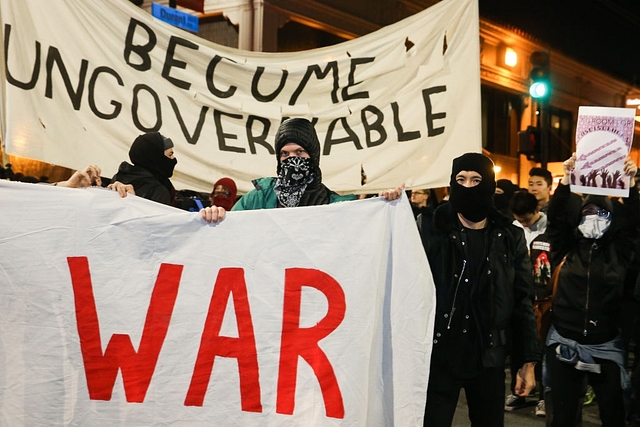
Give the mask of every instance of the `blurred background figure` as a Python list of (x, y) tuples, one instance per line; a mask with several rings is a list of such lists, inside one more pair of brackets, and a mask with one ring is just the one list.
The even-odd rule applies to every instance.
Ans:
[(550, 199), (553, 180), (551, 172), (546, 169), (535, 167), (529, 171), (528, 191), (534, 195), (538, 201), (538, 204), (540, 211), (546, 214), (547, 212)]
[(225, 177), (218, 180), (214, 185), (213, 190), (210, 196), (211, 204), (217, 206), (223, 207), (226, 211), (230, 211), (236, 202), (237, 196), (237, 189), (236, 184), (232, 178)]
[(521, 188), (507, 179), (500, 179), (496, 181), (496, 192), (494, 195), (494, 205), (498, 211), (513, 220), (514, 218), (509, 206), (510, 201), (514, 193)]
[(177, 160), (174, 153), (174, 145), (171, 139), (157, 132), (151, 132), (138, 136), (134, 141), (129, 152), (129, 157), (133, 165), (126, 162), (121, 163), (117, 172), (113, 177), (111, 181), (118, 181), (125, 184), (133, 185), (136, 195), (157, 202), (173, 206), (175, 202), (176, 192), (169, 178), (172, 176)]
[(434, 209), (430, 202), (430, 189), (416, 189), (411, 191), (411, 195), (410, 200), (414, 217), (417, 218), (419, 214), (430, 215), (432, 214)]

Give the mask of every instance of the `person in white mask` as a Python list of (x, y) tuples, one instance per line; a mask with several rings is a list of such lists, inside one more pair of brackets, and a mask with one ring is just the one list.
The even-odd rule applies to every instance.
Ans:
[(579, 418), (587, 382), (595, 391), (602, 425), (624, 427), (630, 394), (630, 383), (624, 367), (624, 348), (620, 333), (620, 309), (624, 280), (634, 255), (640, 233), (640, 202), (635, 182), (637, 167), (630, 157), (626, 158), (622, 172), (630, 177), (629, 196), (621, 199), (590, 195), (583, 197), (570, 191), (570, 175), (575, 166), (575, 154), (563, 163), (564, 175), (550, 202), (547, 231), (551, 245), (551, 265), (559, 271), (552, 309), (553, 322), (545, 343), (547, 369), (545, 379), (551, 390), (551, 398), (546, 397), (547, 417), (552, 417), (550, 426), (574, 426)]

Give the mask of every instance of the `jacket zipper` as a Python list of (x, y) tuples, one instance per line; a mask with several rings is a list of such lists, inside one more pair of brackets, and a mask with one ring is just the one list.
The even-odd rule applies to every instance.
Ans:
[(583, 336), (587, 336), (588, 319), (588, 315), (590, 298), (590, 271), (592, 256), (593, 251), (596, 246), (595, 241), (590, 248), (588, 262), (587, 278), (586, 301), (585, 308), (584, 325)]
[(461, 269), (460, 275), (458, 279), (455, 291), (454, 296), (452, 307), (449, 316), (448, 324), (447, 325), (447, 329), (449, 330), (450, 328), (453, 316), (456, 310), (456, 304), (457, 296), (459, 288), (466, 266), (467, 259), (466, 261), (466, 258), (463, 262), (462, 271)]

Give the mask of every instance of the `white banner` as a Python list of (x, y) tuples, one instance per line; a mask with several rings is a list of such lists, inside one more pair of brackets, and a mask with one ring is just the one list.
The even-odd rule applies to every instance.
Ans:
[[(4, 54), (1, 109), (3, 142), (8, 153), (77, 169), (97, 163), (110, 178), (122, 161), (128, 161), (128, 150), (135, 137), (147, 131), (159, 131), (174, 140), (178, 162), (173, 180), (175, 187), (211, 192), (213, 183), (223, 175), (235, 179), (241, 193), (252, 189), (251, 179), (275, 175), (274, 135), (283, 117), (303, 116), (315, 121), (323, 152), (321, 164), (325, 184), (334, 191), (372, 193), (404, 183), (410, 188), (447, 186), (450, 160), (464, 152), (481, 150), (478, 0), (445, 0), (420, 13), (371, 34), (334, 46), (297, 53), (256, 53), (219, 46), (159, 21), (126, 0), (1, 0), (0, 5)], [(368, 184), (361, 187), (361, 168), (366, 172)]]
[(435, 297), (431, 273), (406, 196), (393, 203), (377, 198), (318, 207), (231, 212), (220, 225), (207, 225), (197, 213), (185, 212), (133, 196), (122, 199), (113, 191), (97, 188), (87, 190), (0, 181), (0, 364), (0, 426), (62, 425), (371, 426), (422, 426), (431, 351)]

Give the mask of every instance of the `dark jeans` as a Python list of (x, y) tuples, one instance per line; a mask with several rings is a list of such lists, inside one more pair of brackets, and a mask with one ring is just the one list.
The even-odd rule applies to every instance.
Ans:
[(625, 427), (625, 411), (620, 376), (620, 368), (613, 362), (600, 359), (594, 360), (601, 365), (601, 374), (577, 370), (574, 366), (560, 361), (555, 357), (555, 345), (547, 347), (546, 362), (549, 370), (553, 416), (552, 427), (571, 427), (575, 425), (577, 411), (581, 411), (586, 381), (592, 386), (596, 395), (602, 427)]
[(458, 378), (450, 372), (448, 368), (432, 362), (428, 389), (424, 423), (424, 427), (450, 427), (452, 423), (461, 388), (465, 390), (471, 424), (472, 427), (504, 427), (505, 373), (505, 367), (482, 369), (474, 378), (464, 379)]

